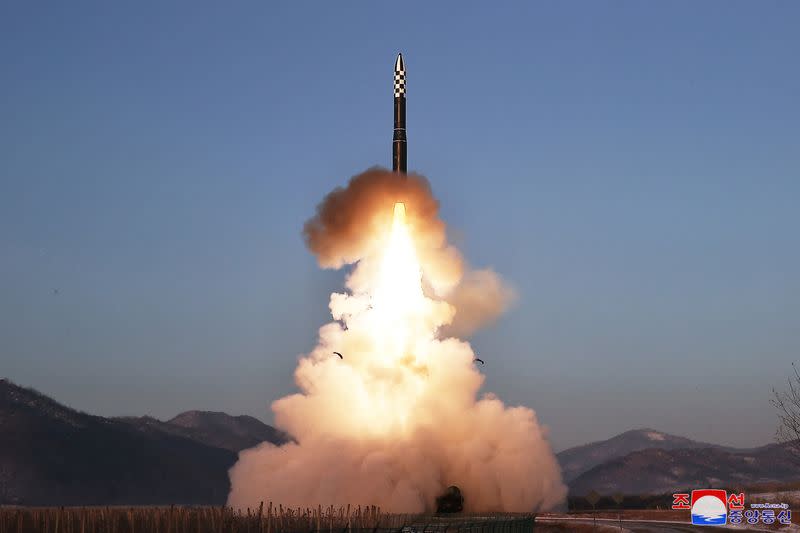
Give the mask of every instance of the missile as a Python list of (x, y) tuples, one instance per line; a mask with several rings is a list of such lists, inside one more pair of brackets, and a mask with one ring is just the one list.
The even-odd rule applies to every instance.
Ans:
[(405, 67), (401, 52), (397, 57), (394, 69), (394, 122), (393, 145), (393, 171), (405, 174), (407, 170), (406, 116), (405, 79)]

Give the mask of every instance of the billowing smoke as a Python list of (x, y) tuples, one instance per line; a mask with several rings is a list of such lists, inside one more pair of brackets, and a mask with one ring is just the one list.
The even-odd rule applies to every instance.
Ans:
[[(499, 316), (513, 299), (513, 293), (492, 270), (468, 270), (459, 252), (447, 243), (445, 225), (438, 215), (438, 205), (425, 178), (414, 174), (405, 177), (380, 169), (370, 169), (328, 194), (303, 229), (305, 240), (323, 268), (339, 268), (352, 264), (344, 293), (331, 294), (330, 307), (334, 321), (320, 328), (318, 346), (300, 361), (294, 377), (301, 392), (273, 402), (276, 424), (294, 436), (297, 441), (278, 448), (267, 443), (243, 452), (230, 472), (231, 488), (228, 504), (242, 509), (270, 501), (292, 507), (358, 504), (379, 506), (385, 511), (410, 513), (434, 510), (435, 499), (447, 486), (457, 484), (465, 495), (465, 511), (533, 511), (551, 508), (563, 501), (566, 493), (554, 455), (534, 412), (526, 407), (508, 408), (491, 393), (477, 398), (484, 377), (476, 367), (470, 345), (454, 336), (466, 335)], [(491, 353), (482, 355), (491, 364)]]

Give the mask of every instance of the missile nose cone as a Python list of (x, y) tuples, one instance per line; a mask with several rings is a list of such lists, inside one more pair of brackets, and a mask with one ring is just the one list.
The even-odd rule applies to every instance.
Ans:
[(405, 76), (406, 76), (404, 63), (402, 55), (399, 53), (395, 64), (394, 75), (394, 98), (405, 98)]

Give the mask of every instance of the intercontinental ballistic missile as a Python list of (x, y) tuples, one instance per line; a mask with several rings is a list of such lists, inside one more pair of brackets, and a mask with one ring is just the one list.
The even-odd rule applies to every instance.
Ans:
[(392, 168), (394, 172), (407, 173), (407, 154), (406, 131), (406, 109), (405, 86), (405, 68), (402, 54), (398, 54), (394, 69), (394, 122), (393, 145), (393, 164)]
[[(406, 111), (405, 84), (405, 66), (401, 52), (397, 57), (394, 69), (394, 121), (392, 171), (403, 174), (407, 173)], [(458, 513), (463, 510), (464, 498), (458, 486), (450, 485), (443, 494), (436, 498), (436, 513)], [(484, 364), (482, 359), (476, 357), (475, 361)], [(336, 354), (343, 359), (341, 354), (334, 352)], [(402, 202), (399, 206), (404, 209)]]

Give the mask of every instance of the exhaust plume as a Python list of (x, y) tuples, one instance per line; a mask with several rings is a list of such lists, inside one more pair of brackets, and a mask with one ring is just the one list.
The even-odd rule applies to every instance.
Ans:
[(297, 440), (278, 448), (268, 443), (240, 453), (239, 461), (230, 469), (231, 491), (227, 503), (236, 508), (255, 507), (264, 500), (294, 507), (358, 504), (380, 506), (384, 511), (413, 513), (434, 510), (436, 497), (449, 485), (459, 485), (465, 497), (466, 512), (549, 510), (563, 501), (566, 493), (554, 455), (534, 412), (526, 407), (507, 407), (491, 393), (476, 399), (484, 377), (473, 365), (474, 355), (469, 344), (453, 336), (467, 334), (500, 315), (513, 298), (513, 293), (492, 270), (469, 271), (458, 251), (447, 243), (445, 223), (438, 217), (438, 205), (425, 178), (414, 174), (403, 176), (374, 168), (352, 178), (347, 186), (328, 193), (302, 231), (307, 244), (324, 269), (353, 265), (342, 293), (332, 293), (329, 306), (334, 321), (320, 328), (318, 347), (300, 360), (294, 377), (301, 392), (273, 402), (276, 424)]

